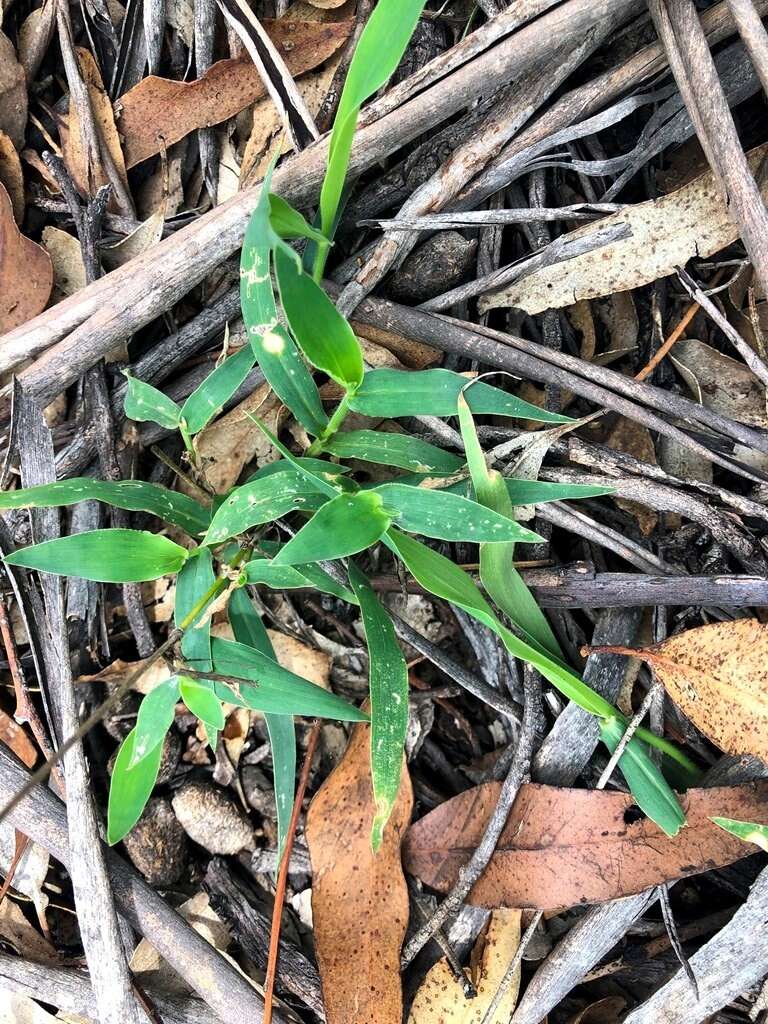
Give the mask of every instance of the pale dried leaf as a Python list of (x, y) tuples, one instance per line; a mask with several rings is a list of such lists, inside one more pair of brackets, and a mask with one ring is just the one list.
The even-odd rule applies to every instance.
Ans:
[[(470, 1000), (464, 999), (460, 986), (446, 960), (442, 959), (431, 968), (416, 994), (407, 1024), (481, 1024), (509, 965), (519, 946), (521, 929), (521, 911), (513, 909), (501, 909), (493, 912), (487, 926), (478, 938), (471, 956), (471, 978), (477, 990), (477, 996)], [(507, 1024), (516, 1004), (520, 982), (520, 968), (514, 978), (489, 1024)]]
[[(50, 861), (50, 855), (43, 847), (30, 841), (16, 865), (13, 876), (12, 890), (22, 894), (32, 901), (39, 916), (43, 916), (50, 900), (43, 888), (48, 872)], [(5, 878), (16, 854), (16, 829), (9, 822), (1, 822), (0, 827), (0, 872)]]
[(27, 82), (33, 81), (52, 38), (55, 19), (56, 4), (54, 0), (44, 0), (43, 4), (31, 12), (21, 25), (18, 34), (18, 48), (19, 60), (23, 68)]
[(24, 197), (24, 182), (20, 159), (17, 151), (8, 135), (0, 130), (0, 184), (4, 185), (10, 197), (16, 222), (20, 225), (24, 215), (25, 202)]
[(42, 231), (42, 244), (52, 259), (55, 289), (63, 296), (71, 295), (86, 286), (86, 273), (79, 240), (67, 232), (48, 225)]
[[(519, 307), (532, 314), (572, 304), (576, 301), (610, 294), (642, 286), (673, 273), (677, 265), (684, 265), (692, 256), (705, 257), (714, 254), (737, 239), (739, 232), (712, 173), (707, 172), (682, 188), (662, 198), (635, 205), (600, 220), (601, 228), (627, 225), (631, 232), (629, 237), (583, 254), (563, 263), (541, 269), (520, 281), (479, 299), (481, 313), (497, 307)], [(768, 146), (764, 145), (748, 153), (750, 165), (755, 172), (768, 150)], [(579, 228), (563, 237), (575, 239), (595, 231), (593, 224)], [(762, 193), (768, 196), (768, 184), (764, 184)]]
[(11, 899), (6, 898), (0, 905), (0, 938), (22, 956), (45, 963), (50, 962), (58, 962), (58, 955), (53, 947), (30, 923), (18, 905)]
[(154, 213), (146, 220), (137, 226), (133, 231), (118, 242), (108, 245), (102, 245), (100, 250), (103, 263), (107, 268), (112, 269), (121, 266), (147, 251), (161, 240), (164, 226), (164, 212), (160, 210)]

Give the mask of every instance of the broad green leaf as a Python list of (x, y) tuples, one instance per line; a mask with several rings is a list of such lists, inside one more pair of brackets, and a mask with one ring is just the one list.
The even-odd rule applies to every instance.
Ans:
[[(437, 416), (456, 416), (458, 396), (469, 380), (465, 377), (447, 369), (431, 369), (416, 371), (405, 371), (383, 368), (367, 371), (359, 388), (350, 401), (350, 407), (355, 411), (370, 417)], [(474, 385), (466, 396), (472, 413), (501, 415), (545, 422), (565, 423), (572, 422), (568, 417), (548, 412), (481, 381)]]
[(162, 744), (158, 744), (151, 752), (132, 767), (133, 749), (136, 733), (135, 727), (126, 737), (118, 752), (113, 769), (110, 786), (108, 802), (108, 820), (107, 837), (110, 845), (117, 843), (132, 829), (139, 819), (150, 797), (158, 776), (162, 752)]
[(386, 531), (391, 521), (391, 517), (384, 508), (382, 498), (372, 491), (364, 491), (354, 494), (341, 494), (325, 503), (272, 560), (274, 565), (294, 565), (315, 561), (335, 559), (356, 553), (374, 544)]
[(398, 509), (399, 515), (393, 517), (398, 527), (407, 531), (438, 539), (460, 541), (502, 543), (511, 541), (534, 542), (541, 540), (539, 536), (513, 520), (474, 501), (449, 492), (427, 488), (416, 488), (398, 483), (385, 483), (372, 489), (373, 493), (380, 494), (387, 509)]
[[(544, 614), (513, 564), (514, 542), (506, 544), (482, 544), (480, 548), (480, 579), (488, 595), (518, 628), (532, 645), (551, 655), (561, 663), (565, 663), (565, 658)], [(486, 507), (513, 519), (514, 509), (504, 480), (497, 471), (488, 469), (477, 434), (472, 414), (465, 399), (466, 392), (461, 392), (458, 402), (459, 419), (469, 469), (477, 500)]]
[(181, 410), (181, 417), (189, 434), (194, 435), (200, 432), (221, 410), (232, 397), (248, 375), (256, 361), (257, 355), (252, 346), (246, 345), (235, 354), (227, 358), (215, 368), (187, 398)]
[(768, 826), (755, 823), (745, 822), (723, 817), (713, 817), (711, 820), (720, 827), (745, 842), (753, 843), (764, 851), (768, 853)]
[(295, 456), (267, 426), (264, 422), (257, 417), (249, 414), (249, 416), (276, 449), (291, 466), (295, 469), (308, 481), (315, 485), (317, 493), (324, 494), (334, 498), (338, 493), (338, 488), (331, 483), (327, 471), (317, 472), (312, 468), (311, 463), (318, 461)]
[(291, 259), (294, 255), (271, 226), (269, 195), (271, 168), (264, 180), (257, 205), (247, 225), (241, 256), (241, 306), (248, 337), (259, 364), (269, 384), (280, 399), (306, 429), (315, 436), (321, 433), (327, 421), (316, 385), (295, 344), (279, 323), (270, 274), (272, 249), (284, 245)]
[(82, 533), (45, 542), (22, 549), (4, 557), (7, 564), (23, 566), (54, 574), (78, 577), (99, 582), (116, 583), (149, 581), (180, 570), (189, 555), (187, 550), (162, 535), (126, 529), (101, 529)]
[(271, 522), (292, 511), (299, 509), (310, 511), (319, 507), (326, 498), (318, 494), (316, 485), (301, 472), (286, 464), (284, 471), (265, 476), (261, 476), (233, 490), (216, 511), (203, 541), (204, 546), (218, 544), (255, 526)]
[(275, 250), (275, 267), (281, 302), (293, 336), (309, 361), (347, 390), (356, 388), (362, 380), (364, 371), (362, 349), (349, 324), (341, 315), (321, 287), (281, 250)]
[(349, 568), (349, 579), (359, 602), (369, 655), (369, 685), (371, 705), (371, 770), (376, 810), (372, 828), (372, 845), (375, 852), (380, 847), (384, 828), (393, 808), (400, 784), (404, 746), (408, 722), (408, 670), (402, 651), (397, 640), (392, 622), (366, 578), (352, 562)]
[[(278, 843), (278, 861), (282, 855), (286, 839), (293, 804), (296, 767), (296, 741), (294, 720), (290, 715), (264, 714), (272, 752), (273, 776), (277, 815)], [(239, 589), (233, 593), (229, 605), (229, 616), (236, 641), (254, 649), (276, 661), (274, 649), (264, 626), (245, 590)]]
[(464, 459), (420, 439), (408, 435), (363, 429), (337, 434), (322, 445), (325, 450), (341, 458), (352, 458), (384, 465), (393, 466), (419, 473), (427, 473), (435, 475), (450, 475), (463, 467)]
[(333, 694), (280, 666), (276, 661), (251, 647), (235, 642), (215, 637), (211, 640), (215, 673), (251, 681), (237, 685), (236, 691), (225, 684), (217, 685), (216, 692), (225, 700), (255, 710), (276, 714), (331, 718), (347, 721), (367, 721), (368, 715)]
[(186, 495), (155, 484), (137, 480), (111, 482), (85, 477), (80, 477), (18, 490), (0, 492), (0, 508), (43, 508), (65, 506), (92, 499), (104, 502), (115, 507), (132, 511), (143, 511), (155, 515), (195, 536), (205, 531), (210, 521), (210, 512)]
[[(312, 457), (294, 457), (292, 463), (295, 468), (299, 468), (321, 478), (328, 484), (332, 486), (338, 486), (340, 477), (351, 472), (351, 468), (321, 459)], [(263, 465), (245, 481), (250, 482), (255, 479), (286, 471), (288, 467), (285, 462), (277, 461)]]
[(320, 242), (325, 242), (326, 238), (320, 231), (310, 225), (301, 213), (296, 210), (283, 198), (273, 193), (269, 193), (269, 221), (272, 228), (282, 239), (308, 238)]
[[(224, 728), (225, 717), (221, 701), (214, 691), (213, 683), (205, 680), (194, 679), (181, 675), (179, 679), (180, 695), (188, 710), (198, 718), (206, 725), (217, 731)], [(215, 742), (210, 745), (215, 747)]]
[[(659, 769), (650, 758), (648, 748), (635, 736), (629, 742), (618, 763), (620, 769), (639, 807), (669, 836), (675, 836), (685, 823), (685, 816), (675, 795)], [(626, 729), (626, 722), (616, 717), (600, 722), (601, 738), (611, 753), (615, 751)]]
[(154, 751), (158, 744), (162, 744), (164, 738), (174, 719), (175, 706), (179, 698), (179, 681), (177, 675), (170, 678), (156, 686), (143, 698), (138, 712), (132, 747), (132, 757), (128, 767), (132, 769), (137, 763)]
[(257, 558), (243, 565), (248, 584), (262, 584), (274, 589), (298, 589), (313, 588), (321, 592), (330, 594), (355, 604), (356, 600), (354, 594), (335, 580), (319, 566), (313, 564), (299, 565), (274, 565), (272, 561), (266, 558)]
[[(211, 552), (206, 548), (199, 548), (193, 557), (189, 558), (180, 571), (177, 579), (174, 612), (174, 619), (177, 629), (191, 615), (215, 582), (216, 577), (214, 572)], [(195, 662), (195, 667), (200, 671), (211, 669), (210, 632), (210, 618), (206, 615), (200, 615), (197, 623), (184, 630), (181, 642), (181, 652), (186, 659)]]
[(127, 418), (139, 422), (154, 422), (167, 429), (173, 430), (179, 427), (181, 416), (181, 409), (175, 402), (153, 386), (126, 373), (127, 383), (127, 389), (124, 401), (124, 410)]
[(398, 66), (424, 6), (424, 0), (379, 0), (368, 20), (359, 40), (345, 81), (335, 119), (329, 148), (328, 163), (320, 197), (321, 227), (324, 234), (330, 238), (344, 186), (357, 119), (361, 105), (386, 83)]

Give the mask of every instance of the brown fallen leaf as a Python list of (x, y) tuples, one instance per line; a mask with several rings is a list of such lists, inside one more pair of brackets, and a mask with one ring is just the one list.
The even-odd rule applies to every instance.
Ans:
[(27, 90), (24, 70), (18, 61), (14, 47), (6, 35), (0, 31), (0, 128), (11, 140), (17, 150), (23, 146), (27, 117)]
[(20, 225), (24, 214), (24, 179), (20, 159), (17, 151), (8, 135), (0, 130), (0, 181), (5, 187), (11, 200), (16, 223)]
[(589, 648), (631, 655), (641, 659), (652, 667), (672, 699), (692, 721), (696, 727), (723, 751), (734, 754), (752, 754), (768, 759), (768, 626), (755, 619), (739, 619), (711, 624), (685, 631), (662, 642), (645, 648)]
[(599, 1000), (586, 1007), (569, 1020), (568, 1024), (613, 1024), (620, 1019), (622, 1012), (626, 1006), (626, 1000), (621, 997), (611, 996)]
[[(430, 969), (415, 996), (407, 1024), (483, 1024), (487, 1012), (507, 969), (519, 946), (521, 929), (521, 910), (501, 909), (493, 912), (486, 927), (476, 941), (471, 957), (469, 972), (478, 994), (472, 999), (465, 999), (446, 959), (441, 959)], [(516, 1006), (520, 982), (520, 968), (514, 978), (492, 1019), (487, 1024), (507, 1024)]]
[(403, 1008), (400, 975), (400, 951), (408, 921), (408, 893), (400, 862), (400, 846), (412, 811), (412, 790), (407, 771), (403, 771), (401, 787), (378, 854), (373, 853), (370, 841), (374, 807), (369, 761), (370, 733), (368, 725), (355, 726), (344, 757), (319, 790), (308, 811), (306, 834), (313, 870), (312, 906), (316, 949), (328, 1024), (350, 1024), (358, 1021), (367, 1024), (401, 1024)]
[[(606, 446), (614, 450), (630, 454), (642, 462), (656, 466), (657, 462), (652, 435), (647, 427), (625, 417), (619, 417), (613, 426), (605, 442)], [(617, 505), (636, 518), (643, 536), (650, 536), (657, 524), (658, 517), (655, 511), (638, 502), (621, 498), (613, 498)]]
[[(118, 128), (123, 137), (126, 166), (130, 168), (174, 143), (195, 129), (215, 125), (230, 118), (266, 94), (260, 78), (250, 58), (246, 55), (240, 58), (216, 62), (201, 78), (189, 83), (149, 76), (119, 99), (115, 107)], [(281, 20), (277, 22), (265, 20), (264, 25), (293, 75), (298, 75), (315, 67), (332, 55), (344, 43), (352, 28), (351, 21), (324, 24)]]
[(45, 308), (51, 293), (53, 282), (53, 270), (50, 257), (43, 248), (20, 233), (15, 222), (11, 200), (4, 186), (0, 183), (0, 334), (24, 323), (39, 313)]
[[(112, 106), (103, 84), (98, 66), (90, 52), (78, 46), (76, 52), (80, 73), (86, 85), (95, 124), (99, 136), (102, 159), (98, 167), (90, 166), (87, 152), (84, 147), (81, 126), (76, 104), (71, 104), (65, 130), (61, 130), (63, 157), (68, 170), (79, 190), (85, 195), (91, 194), (99, 187), (108, 183), (109, 178), (103, 166), (105, 156), (110, 160), (125, 193), (129, 194), (126, 168), (119, 136), (116, 128)], [(119, 205), (113, 195), (110, 200), (110, 207), (119, 210)]]
[(55, 290), (62, 296), (68, 296), (85, 287), (87, 280), (80, 241), (72, 235), (56, 227), (46, 226), (42, 233), (42, 245), (50, 255), (53, 265)]
[[(669, 838), (648, 818), (629, 823), (624, 819), (633, 803), (631, 795), (616, 792), (571, 789), (529, 784), (523, 786), (489, 865), (471, 892), (469, 902), (491, 908), (503, 906), (558, 911), (574, 906), (620, 898), (665, 882), (730, 864), (746, 855), (748, 848), (714, 824), (709, 817), (719, 815), (768, 824), (768, 781), (740, 786), (691, 790), (680, 798), (688, 823), (675, 838)], [(405, 869), (436, 890), (447, 893), (477, 846), (497, 802), (500, 784), (492, 783), (473, 788), (439, 806), (408, 829), (403, 849)]]
[[(676, 266), (685, 264), (692, 256), (705, 257), (715, 253), (739, 238), (739, 229), (730, 216), (713, 175), (710, 171), (662, 198), (631, 206), (600, 221), (601, 229), (626, 224), (632, 233), (628, 237), (553, 266), (543, 268), (520, 281), (480, 298), (478, 306), (481, 313), (497, 307), (516, 307), (532, 314), (569, 305), (581, 299), (593, 298), (638, 287), (673, 273)], [(768, 150), (768, 146), (764, 145), (750, 151), (748, 158), (753, 171), (757, 170)], [(594, 231), (593, 224), (573, 230), (565, 237), (576, 239)], [(768, 185), (763, 185), (763, 195), (768, 194)]]

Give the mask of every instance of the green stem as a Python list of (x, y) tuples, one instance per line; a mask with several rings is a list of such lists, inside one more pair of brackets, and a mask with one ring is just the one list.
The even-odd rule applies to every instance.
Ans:
[(317, 284), (321, 283), (330, 247), (330, 241), (326, 240), (316, 244), (316, 248), (313, 265), (312, 275), (313, 279)]
[(349, 403), (354, 393), (353, 391), (347, 391), (333, 413), (328, 423), (320, 436), (315, 439), (306, 451), (306, 456), (309, 457), (315, 456), (323, 451), (324, 446), (335, 434), (339, 429), (350, 410)]
[[(216, 578), (179, 625), (179, 630), (183, 631), (191, 627), (197, 620), (211, 601), (212, 601), (230, 585), (231, 581), (227, 576)], [(248, 556), (250, 548), (241, 548), (228, 563), (229, 568), (237, 568)]]

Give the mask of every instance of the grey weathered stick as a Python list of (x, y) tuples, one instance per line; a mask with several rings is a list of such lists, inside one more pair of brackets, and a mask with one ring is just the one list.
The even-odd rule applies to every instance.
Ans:
[[(194, 43), (195, 71), (198, 78), (202, 77), (212, 64), (216, 14), (216, 0), (194, 0)], [(197, 130), (201, 165), (207, 191), (212, 205), (216, 202), (219, 169), (218, 146), (214, 127), (204, 127)]]
[(499, 208), (486, 210), (426, 215), (409, 218), (400, 216), (395, 219), (364, 219), (357, 221), (357, 226), (371, 226), (394, 231), (432, 231), (492, 225), (505, 225), (546, 221), (590, 219), (610, 214), (624, 209), (624, 204), (608, 203), (580, 203), (558, 207), (521, 208), (517, 209)]
[[(3, 991), (27, 996), (55, 1007), (61, 1012), (83, 1018), (91, 1024), (101, 1024), (89, 974), (84, 970), (34, 962), (0, 952), (0, 987)], [(158, 1011), (164, 1024), (219, 1024), (220, 1018), (201, 1000), (191, 996), (172, 996), (148, 984), (144, 989), (152, 1004)], [(142, 1015), (142, 1024), (147, 1018)]]
[(707, 41), (692, 0), (649, 0), (649, 8), (658, 33), (667, 53), (669, 63), (709, 163), (719, 184), (723, 197), (740, 229), (741, 236), (763, 290), (768, 290), (768, 214), (742, 148), (730, 109), (720, 84)]
[[(730, 922), (690, 958), (690, 966), (696, 977), (699, 991), (697, 998), (693, 996), (688, 979), (682, 969), (668, 982), (625, 1018), (625, 1024), (698, 1024), (761, 981), (768, 971), (768, 931), (764, 925), (768, 915), (768, 869), (764, 869), (754, 884), (747, 900), (736, 912)], [(514, 1024), (522, 1024), (514, 1018)]]
[(762, 22), (760, 15), (751, 0), (728, 0), (729, 9), (749, 53), (765, 93), (768, 95), (768, 34)]
[[(138, 1010), (131, 991), (131, 982), (104, 860), (88, 771), (82, 744), (78, 742), (64, 754), (63, 765), (67, 799), (66, 813), (70, 853), (70, 871), (80, 932), (102, 1024), (139, 1024)], [(61, 578), (48, 576), (44, 588), (49, 641), (44, 648), (48, 689), (52, 696), (58, 732), (62, 742), (76, 732), (79, 722), (70, 665)], [(21, 395), (22, 407), (20, 420), (24, 427), (21, 443), (22, 478), (26, 486), (50, 482), (55, 476), (52, 440), (41, 410)], [(38, 520), (45, 533), (36, 540), (58, 537), (58, 514), (53, 512)]]
[[(153, 944), (160, 954), (205, 1001), (225, 1024), (243, 1024), (244, 1020), (260, 1024), (263, 1017), (263, 1001), (258, 991), (173, 909), (153, 891), (133, 869), (114, 852), (102, 846), (114, 897), (122, 913), (137, 930)], [(10, 814), (9, 820), (70, 870), (72, 857), (68, 842), (65, 808), (51, 792), (42, 786), (36, 786)], [(27, 784), (30, 775), (5, 748), (0, 747), (0, 804), (4, 805)], [(285, 1024), (285, 1017), (275, 1014), (275, 1024)]]

